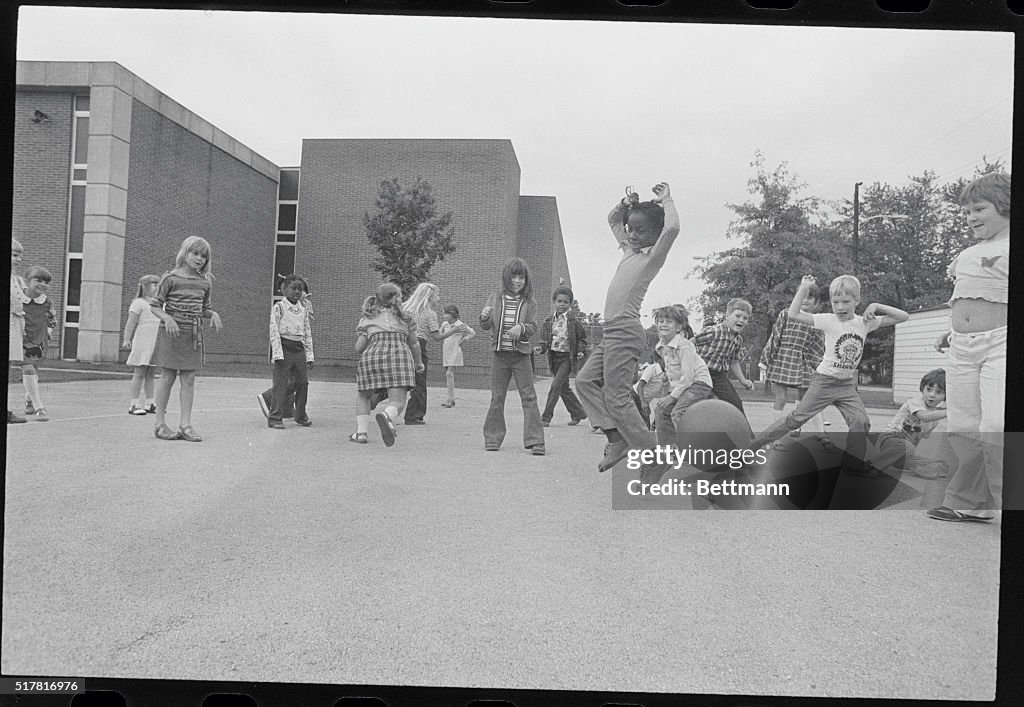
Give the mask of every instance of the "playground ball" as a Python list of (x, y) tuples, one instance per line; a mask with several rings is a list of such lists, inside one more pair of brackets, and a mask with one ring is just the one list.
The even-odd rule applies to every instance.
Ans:
[(717, 399), (709, 399), (697, 403), (688, 408), (677, 425), (677, 443), (680, 450), (691, 450), (690, 465), (705, 471), (721, 465), (723, 460), (730, 458), (736, 459), (740, 450), (746, 449), (751, 440), (751, 431), (744, 414), (731, 404)]

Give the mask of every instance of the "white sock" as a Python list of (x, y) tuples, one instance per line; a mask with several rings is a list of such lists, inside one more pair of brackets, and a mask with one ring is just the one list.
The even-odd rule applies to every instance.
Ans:
[(134, 407), (138, 406), (139, 402), (139, 398), (134, 398), (130, 400), (130, 407)]
[(368, 415), (357, 414), (356, 418), (357, 426), (357, 433), (361, 433), (365, 434), (368, 432), (368, 428), (370, 416)]
[(389, 401), (385, 408), (384, 412), (389, 418), (393, 422), (398, 419), (398, 415), (399, 415), (397, 407)]
[(145, 402), (146, 406), (154, 405), (155, 401), (153, 397), (148, 397)]
[(38, 384), (38, 374), (23, 374), (23, 383), (27, 394), (35, 409), (41, 409), (43, 405), (40, 399)]

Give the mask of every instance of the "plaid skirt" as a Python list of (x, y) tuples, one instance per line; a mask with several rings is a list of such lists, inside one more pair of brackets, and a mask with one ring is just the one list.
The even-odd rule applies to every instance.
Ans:
[(412, 388), (415, 384), (415, 363), (407, 342), (407, 335), (397, 332), (379, 332), (370, 336), (368, 346), (362, 353), (357, 365), (356, 377), (357, 389), (361, 391), (368, 391), (380, 388)]

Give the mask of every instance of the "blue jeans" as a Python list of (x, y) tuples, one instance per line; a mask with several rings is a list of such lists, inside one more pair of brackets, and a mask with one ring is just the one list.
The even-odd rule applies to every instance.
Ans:
[(561, 398), (572, 419), (577, 422), (587, 417), (582, 405), (570, 386), (569, 379), (572, 368), (571, 354), (567, 352), (549, 351), (548, 355), (549, 367), (553, 375), (545, 407), (542, 414), (542, 421), (551, 422), (557, 402)]
[(839, 409), (849, 429), (843, 462), (843, 466), (853, 471), (860, 471), (864, 469), (867, 446), (866, 437), (870, 427), (870, 419), (858, 392), (853, 378), (841, 379), (815, 372), (812, 377), (806, 393), (791, 413), (780, 417), (767, 428), (757, 435), (750, 447), (755, 449), (778, 439), (790, 431), (798, 429), (807, 421), (830, 405)]
[(602, 340), (593, 351), (576, 379), (577, 391), (590, 422), (604, 430), (616, 429), (632, 449), (649, 449), (655, 446), (656, 440), (633, 401), (631, 393), (638, 362), (646, 344), (646, 334), (638, 318), (620, 317), (605, 323)]
[(947, 386), (946, 395), (948, 439), (959, 461), (957, 470), (950, 479), (945, 492), (944, 506), (956, 510), (968, 511), (998, 509), (1002, 507), (1006, 357), (1007, 328), (1004, 326), (990, 331), (967, 334), (952, 333), (950, 337), (946, 373)]
[(491, 397), (490, 406), (484, 423), (483, 432), (486, 445), (502, 445), (506, 432), (504, 406), (510, 380), (514, 378), (521, 401), (524, 416), (523, 437), (524, 446), (528, 448), (538, 445), (543, 445), (545, 440), (536, 394), (531, 363), (529, 354), (510, 351), (496, 351), (494, 355), (491, 372)]
[(691, 386), (684, 390), (672, 408), (666, 412), (657, 413), (656, 422), (656, 434), (659, 445), (665, 445), (676, 443), (679, 423), (686, 410), (695, 403), (712, 397), (712, 387), (702, 381), (695, 381)]
[(415, 387), (410, 389), (409, 398), (404, 413), (404, 419), (407, 424), (410, 420), (422, 421), (427, 411), (427, 366), (428, 362), (427, 349), (427, 340), (418, 338), (421, 354), (421, 359), (424, 367), (423, 371), (415, 373)]

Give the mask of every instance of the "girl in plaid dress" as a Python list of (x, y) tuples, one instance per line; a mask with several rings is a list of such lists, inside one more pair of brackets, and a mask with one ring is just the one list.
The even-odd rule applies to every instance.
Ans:
[[(821, 361), (824, 353), (824, 340), (822, 332), (810, 326), (790, 319), (785, 309), (777, 317), (769, 340), (762, 350), (759, 366), (771, 383), (774, 393), (773, 410), (783, 411), (787, 403), (788, 391), (795, 388), (797, 401), (802, 399), (808, 387), (811, 375)], [(800, 309), (807, 313), (816, 313), (820, 308), (819, 295), (816, 287), (809, 291)], [(820, 412), (804, 425), (811, 433), (823, 434), (823, 422)], [(800, 436), (800, 428), (790, 433), (796, 437)]]
[(415, 324), (412, 318), (402, 308), (401, 289), (393, 283), (382, 283), (375, 294), (368, 297), (363, 303), (362, 316), (357, 327), (356, 352), (360, 354), (356, 375), (357, 389), (356, 415), (357, 429), (350, 437), (350, 441), (366, 445), (372, 399), (375, 389), (386, 388), (389, 396), (384, 411), (375, 415), (385, 446), (394, 445), (396, 433), (394, 424), (405, 405), (407, 390), (415, 385), (415, 374), (424, 369), (421, 359)]

